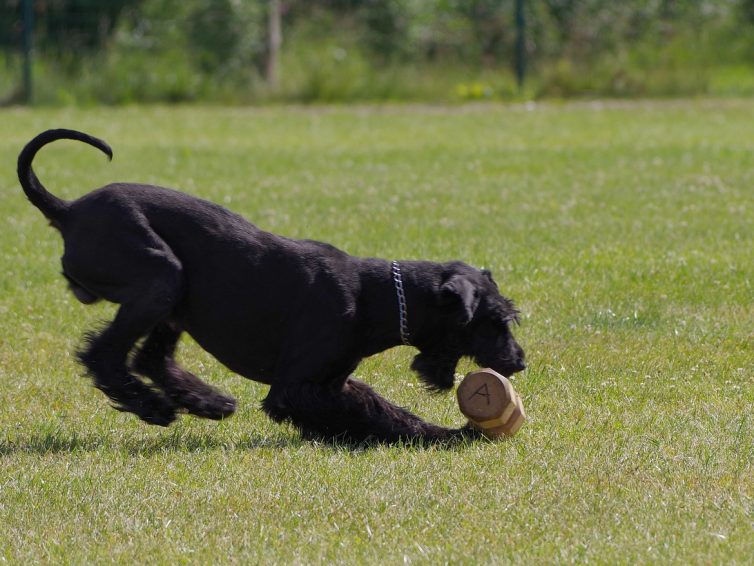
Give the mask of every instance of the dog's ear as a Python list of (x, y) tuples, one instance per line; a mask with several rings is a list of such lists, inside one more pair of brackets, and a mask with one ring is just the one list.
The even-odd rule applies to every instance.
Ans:
[(492, 283), (497, 286), (496, 283), (493, 278), (491, 271), (487, 269), (482, 269), (481, 272), (484, 277), (491, 283)]
[(454, 274), (444, 283), (440, 286), (440, 304), (446, 306), (456, 309), (458, 320), (463, 324), (467, 324), (471, 321), (478, 306), (480, 299), (478, 291), (474, 283), (464, 276), (459, 274)]

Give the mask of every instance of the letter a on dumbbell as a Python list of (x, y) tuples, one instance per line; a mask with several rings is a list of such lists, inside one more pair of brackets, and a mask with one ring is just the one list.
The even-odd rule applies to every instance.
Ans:
[(480, 387), (471, 395), (466, 400), (470, 400), (477, 395), (485, 397), (487, 405), (491, 404), (490, 403), (490, 394), (486, 383)]

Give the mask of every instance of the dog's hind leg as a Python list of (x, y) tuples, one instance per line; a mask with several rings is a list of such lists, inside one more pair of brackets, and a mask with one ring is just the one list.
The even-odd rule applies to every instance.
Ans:
[(136, 342), (154, 323), (159, 314), (138, 303), (121, 305), (114, 321), (100, 335), (89, 335), (88, 340), (88, 347), (79, 353), (79, 358), (86, 367), (96, 386), (112, 400), (116, 409), (133, 413), (147, 423), (168, 426), (175, 418), (175, 410), (173, 404), (157, 391), (145, 384), (129, 373), (125, 363), (129, 352)]
[(161, 322), (154, 327), (134, 357), (132, 367), (134, 371), (148, 377), (163, 390), (169, 399), (177, 406), (196, 416), (217, 420), (225, 419), (234, 413), (236, 406), (235, 399), (217, 390), (178, 365), (174, 358), (176, 348), (181, 332), (176, 326), (169, 322)]
[(288, 420), (301, 431), (304, 437), (337, 440), (357, 443), (367, 441), (390, 443), (401, 441), (424, 444), (445, 443), (476, 435), (470, 428), (450, 429), (428, 423), (410, 412), (387, 401), (365, 383), (349, 378), (338, 386), (332, 384), (302, 383), (278, 389), (274, 385), (263, 403), (264, 410), (274, 420), (280, 422)]
[(117, 409), (134, 413), (147, 423), (168, 426), (175, 418), (175, 408), (172, 402), (159, 392), (129, 373), (127, 366), (128, 355), (140, 338), (162, 321), (168, 319), (181, 297), (183, 285), (182, 265), (165, 243), (150, 229), (143, 218), (128, 215), (128, 210), (121, 214), (101, 215), (97, 219), (103, 222), (109, 221), (114, 229), (106, 237), (72, 238), (66, 241), (66, 252), (63, 259), (64, 270), (97, 296), (121, 305), (113, 322), (97, 335), (89, 334), (87, 347), (78, 355), (93, 379), (94, 385), (109, 397)]

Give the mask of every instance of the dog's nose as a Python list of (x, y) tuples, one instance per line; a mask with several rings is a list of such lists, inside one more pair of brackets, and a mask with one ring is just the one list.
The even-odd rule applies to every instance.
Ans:
[(516, 372), (522, 371), (526, 369), (525, 356), (524, 350), (520, 346), (516, 345), (516, 353), (515, 360)]

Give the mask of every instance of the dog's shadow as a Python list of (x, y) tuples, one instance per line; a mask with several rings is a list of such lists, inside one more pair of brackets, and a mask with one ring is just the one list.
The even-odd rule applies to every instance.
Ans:
[(104, 434), (82, 434), (65, 430), (45, 430), (26, 434), (0, 436), (0, 457), (23, 454), (44, 455), (71, 453), (119, 452), (134, 456), (148, 456), (167, 453), (187, 453), (207, 452), (219, 450), (232, 451), (248, 451), (269, 448), (283, 449), (298, 446), (306, 442), (294, 436), (287, 437), (280, 435), (268, 437), (254, 434), (244, 434), (237, 438), (230, 439), (187, 431), (176, 432), (146, 438), (137, 436), (121, 436), (115, 437)]
[[(0, 435), (0, 457), (23, 454), (44, 455), (107, 452), (125, 453), (131, 456), (149, 456), (168, 453), (185, 454), (218, 451), (253, 451), (263, 449), (294, 449), (306, 446), (316, 446), (325, 450), (355, 453), (368, 452), (379, 447), (389, 446), (384, 443), (373, 441), (352, 442), (338, 439), (307, 439), (293, 433), (268, 436), (252, 433), (244, 433), (234, 439), (186, 430), (171, 431), (157, 436), (144, 437), (138, 436), (112, 436), (104, 434), (84, 434), (60, 428), (47, 429), (16, 435), (10, 434)], [(457, 449), (470, 444), (466, 442), (444, 444), (430, 444), (418, 442), (392, 443), (407, 450), (442, 449)]]

